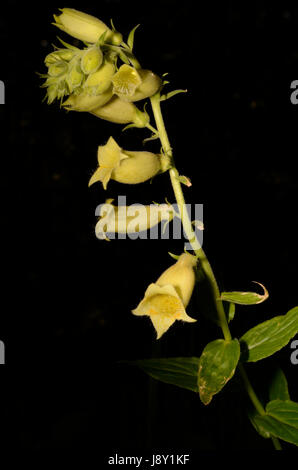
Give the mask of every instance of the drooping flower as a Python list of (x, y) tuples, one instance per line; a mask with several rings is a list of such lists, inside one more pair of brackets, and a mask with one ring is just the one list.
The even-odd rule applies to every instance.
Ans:
[(133, 123), (134, 126), (141, 128), (146, 127), (150, 120), (148, 113), (144, 111), (139, 110), (133, 103), (123, 101), (117, 96), (113, 96), (112, 99), (103, 106), (101, 106), (91, 111), (92, 114), (102, 119), (106, 120), (110, 122), (121, 124), (128, 124)]
[(160, 159), (160, 155), (144, 151), (127, 151), (121, 149), (112, 137), (110, 137), (106, 145), (98, 147), (98, 160), (99, 166), (92, 176), (89, 182), (89, 186), (98, 181), (102, 182), (104, 189), (106, 189), (109, 180), (112, 179), (122, 183), (131, 184), (135, 184), (143, 182), (155, 176), (161, 170)]
[(67, 100), (62, 103), (62, 105), (66, 110), (73, 111), (86, 112), (90, 112), (100, 107), (105, 105), (111, 98), (113, 93), (111, 86), (109, 89), (102, 93), (98, 95), (90, 95), (85, 91), (79, 94), (73, 94), (69, 96)]
[(96, 43), (105, 32), (105, 42), (107, 42), (116, 45), (120, 45), (122, 41), (122, 36), (119, 32), (113, 31), (104, 23), (99, 19), (93, 16), (71, 8), (63, 8), (60, 15), (54, 15), (55, 22), (54, 25), (73, 37), (85, 42), (92, 43)]
[(129, 234), (142, 232), (155, 226), (163, 221), (170, 222), (174, 215), (174, 210), (172, 206), (168, 204), (153, 204), (149, 205), (133, 204), (130, 206), (116, 206), (112, 204), (113, 199), (108, 199), (105, 203), (100, 206), (100, 210), (98, 214), (100, 216), (95, 228), (96, 237), (102, 240), (108, 238), (107, 234)]
[(139, 316), (149, 316), (157, 333), (157, 340), (161, 337), (177, 319), (188, 322), (195, 322), (196, 320), (188, 316), (185, 310), (190, 300), (195, 283), (195, 279), (194, 268), (197, 262), (195, 257), (188, 253), (184, 253), (179, 257), (178, 261), (164, 272), (155, 283), (150, 284), (146, 291), (143, 299), (139, 304), (136, 309), (132, 310), (133, 314)]
[(133, 67), (126, 64), (123, 64), (119, 69), (117, 73), (115, 73), (112, 80), (113, 86), (113, 92), (124, 101), (132, 102), (141, 100), (151, 96), (157, 92), (161, 85), (162, 81), (158, 76), (149, 70), (139, 69), (138, 70)]

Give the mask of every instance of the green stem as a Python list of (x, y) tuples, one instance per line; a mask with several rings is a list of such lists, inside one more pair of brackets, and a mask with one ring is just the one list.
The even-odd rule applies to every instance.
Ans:
[[(152, 109), (163, 150), (166, 157), (171, 159), (172, 165), (169, 171), (171, 182), (179, 210), (184, 231), (199, 261), (211, 288), (218, 316), (219, 323), (226, 341), (232, 341), (232, 336), (228, 324), (222, 301), (220, 298), (220, 291), (214, 274), (211, 266), (200, 244), (193, 229), (186, 206), (178, 171), (175, 166), (173, 157), (172, 150), (166, 130), (160, 106), (160, 92), (150, 98)], [(256, 410), (260, 415), (264, 415), (265, 411), (254, 390), (248, 378), (243, 366), (240, 362), (238, 366), (247, 393), (253, 404)], [(281, 446), (277, 438), (272, 437), (273, 444), (276, 450), (280, 450)]]
[[(239, 363), (238, 365), (238, 369), (243, 380), (247, 393), (253, 404), (256, 410), (261, 416), (266, 414), (266, 413), (262, 404), (258, 398), (249, 380), (245, 370), (243, 364)], [(274, 446), (276, 450), (282, 450), (281, 444), (277, 438), (273, 436), (271, 436), (272, 441)]]
[(172, 151), (166, 130), (160, 106), (160, 94), (158, 93), (151, 97), (151, 103), (154, 116), (160, 139), (162, 145), (163, 151), (167, 157), (171, 158), (172, 162), (172, 167), (169, 171), (171, 181), (182, 221), (184, 232), (190, 243), (198, 259), (200, 260), (201, 266), (205, 274), (209, 281), (218, 315), (219, 322), (225, 339), (229, 342), (232, 338), (228, 325), (224, 309), (223, 304), (220, 298), (220, 292), (211, 266), (197, 238), (189, 217), (185, 202), (181, 184), (179, 180), (179, 174), (174, 164)]

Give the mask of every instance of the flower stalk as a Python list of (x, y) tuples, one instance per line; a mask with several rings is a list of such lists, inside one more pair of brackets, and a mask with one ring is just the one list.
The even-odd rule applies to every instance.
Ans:
[[(209, 282), (216, 308), (218, 316), (219, 325), (221, 328), (225, 341), (232, 341), (232, 336), (228, 324), (222, 301), (220, 298), (220, 291), (214, 273), (206, 255), (201, 247), (194, 231), (185, 206), (185, 202), (182, 187), (178, 177), (179, 173), (174, 164), (173, 154), (165, 126), (160, 105), (160, 92), (150, 98), (152, 109), (164, 154), (171, 158), (172, 166), (169, 170), (170, 177), (177, 204), (179, 209), (184, 232), (189, 241), (205, 275)], [(254, 390), (249, 380), (243, 365), (240, 362), (237, 367), (242, 378), (245, 389), (256, 410), (260, 415), (264, 415), (265, 411)], [(276, 450), (281, 450), (282, 448), (278, 439), (272, 436), (272, 442)]]

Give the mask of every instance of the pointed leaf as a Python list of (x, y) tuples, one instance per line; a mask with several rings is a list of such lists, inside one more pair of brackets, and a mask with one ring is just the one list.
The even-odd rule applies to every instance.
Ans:
[[(160, 101), (164, 101), (178, 94), (182, 93), (186, 93), (187, 91), (188, 90), (178, 89), (173, 91), (172, 91), (168, 93), (164, 94), (160, 97)], [(164, 81), (163, 84), (164, 85), (169, 83), (170, 82)]]
[(248, 410), (248, 416), (252, 424), (255, 429), (262, 437), (267, 439), (271, 437), (270, 432), (266, 431), (266, 430), (260, 421), (256, 420), (257, 419), (255, 418), (260, 416), (257, 412), (254, 407), (253, 407)]
[(141, 25), (139, 24), (135, 26), (130, 32), (128, 37), (127, 44), (132, 52), (133, 49), (134, 41), (134, 37), (136, 29)]
[(263, 295), (252, 292), (241, 292), (237, 291), (229, 292), (222, 292), (220, 297), (222, 301), (223, 300), (235, 303), (235, 304), (250, 305), (258, 304), (264, 302), (269, 296), (269, 294), (267, 290), (262, 284), (258, 283), (264, 290), (264, 294)]
[(288, 385), (287, 380), (283, 371), (279, 368), (275, 371), (274, 375), (270, 384), (269, 393), (269, 397), (270, 401), (277, 400), (277, 399), (282, 400), (290, 400), (290, 397), (288, 389)]
[(237, 339), (226, 341), (222, 339), (218, 339), (209, 343), (204, 349), (200, 358), (199, 369), (198, 384), (201, 401), (206, 405), (210, 403), (213, 396), (221, 390), (224, 386), (233, 376), (240, 356), (240, 346)]
[(286, 315), (278, 316), (259, 324), (245, 333), (241, 338), (240, 341), (242, 348), (242, 361), (254, 362), (272, 355), (286, 345), (292, 337), (296, 335), (298, 331), (298, 306), (289, 311)]
[(183, 175), (179, 175), (179, 176), (175, 178), (181, 183), (188, 187), (191, 187), (192, 185), (190, 178)]
[(198, 393), (198, 383), (197, 385), (198, 376), (199, 358), (195, 357), (177, 357), (175, 358), (164, 358), (141, 360), (134, 361), (133, 364), (137, 365), (152, 377), (163, 382), (178, 386)]
[(256, 416), (255, 421), (264, 429), (272, 435), (285, 441), (294, 444), (298, 447), (298, 404), (289, 400), (284, 401), (282, 400), (273, 400), (266, 405), (266, 414), (262, 416)]
[(80, 49), (68, 43), (67, 43), (61, 39), (61, 38), (57, 36), (57, 38), (62, 44), (63, 45), (67, 48), (70, 49), (77, 51), (80, 50)]

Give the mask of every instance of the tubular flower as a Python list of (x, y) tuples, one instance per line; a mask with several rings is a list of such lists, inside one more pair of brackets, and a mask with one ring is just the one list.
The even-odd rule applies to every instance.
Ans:
[(130, 206), (115, 206), (111, 203), (113, 199), (108, 199), (105, 204), (102, 204), (99, 212), (100, 217), (95, 228), (96, 237), (100, 239), (108, 239), (106, 234), (109, 233), (116, 234), (114, 233), (129, 234), (141, 232), (151, 228), (163, 221), (170, 222), (174, 215), (174, 209), (168, 204), (152, 204), (150, 205), (134, 204)]
[(90, 95), (86, 92), (82, 92), (81, 94), (73, 94), (69, 96), (67, 100), (62, 103), (66, 110), (76, 111), (83, 112), (90, 112), (95, 109), (106, 104), (110, 100), (112, 96), (112, 88), (111, 88), (102, 93), (99, 95)]
[(146, 291), (143, 299), (132, 313), (139, 316), (149, 316), (157, 333), (157, 340), (161, 337), (177, 319), (188, 322), (195, 322), (196, 320), (188, 316), (185, 310), (190, 300), (195, 283), (194, 267), (196, 264), (196, 258), (188, 253), (185, 253), (180, 256), (177, 262), (165, 271), (158, 279), (155, 283), (150, 284)]
[(107, 59), (105, 59), (103, 63), (98, 70), (97, 69), (94, 73), (90, 73), (84, 83), (83, 87), (86, 92), (91, 95), (98, 95), (104, 92), (111, 87), (112, 83), (111, 81), (113, 76), (115, 72), (115, 64)]
[(133, 123), (134, 126), (140, 128), (145, 127), (149, 122), (149, 115), (145, 112), (140, 111), (133, 103), (122, 101), (118, 96), (113, 96), (111, 100), (105, 105), (92, 110), (92, 114), (102, 119), (112, 122), (120, 124), (128, 124)]
[(92, 43), (96, 43), (103, 34), (106, 33), (104, 38), (105, 42), (116, 45), (120, 45), (122, 41), (122, 35), (116, 31), (112, 31), (107, 25), (97, 18), (93, 16), (74, 9), (67, 8), (63, 8), (60, 15), (54, 15), (55, 22), (54, 25), (68, 34), (73, 37), (85, 42)]
[(122, 150), (111, 136), (106, 145), (98, 147), (98, 160), (99, 166), (89, 181), (89, 186), (98, 181), (102, 182), (104, 189), (106, 189), (109, 180), (112, 179), (122, 183), (135, 184), (143, 182), (155, 176), (160, 170), (160, 156), (150, 152), (134, 152)]
[(132, 102), (141, 100), (151, 96), (157, 92), (160, 87), (162, 82), (160, 78), (152, 72), (148, 70), (138, 69), (137, 71), (134, 67), (124, 64), (119, 68), (118, 72), (114, 75), (112, 80), (113, 86), (113, 92), (125, 101)]

